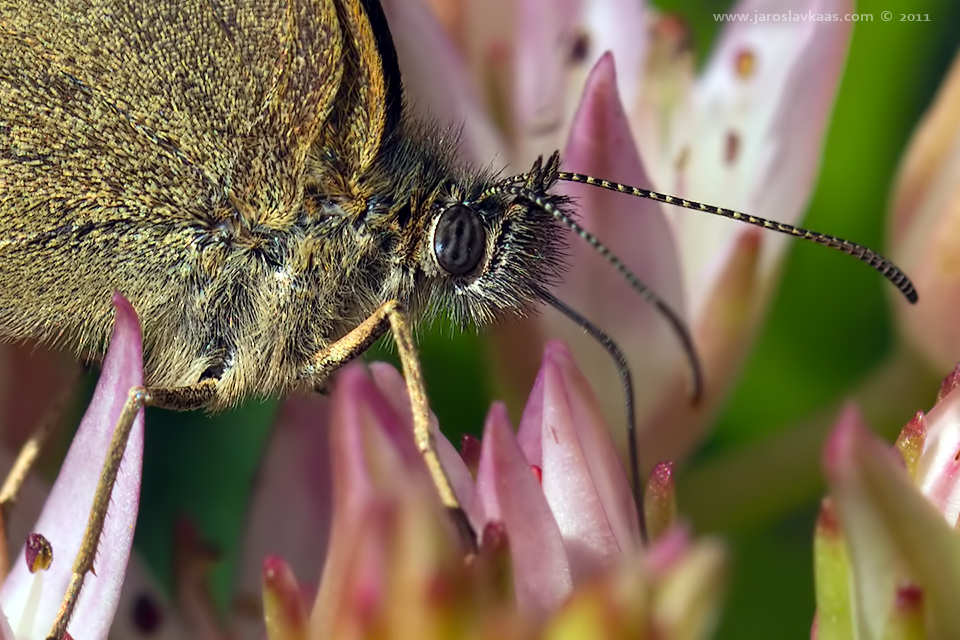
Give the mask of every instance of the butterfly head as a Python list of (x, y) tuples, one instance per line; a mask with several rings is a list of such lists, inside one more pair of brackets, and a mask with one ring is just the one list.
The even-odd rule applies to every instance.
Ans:
[(446, 309), (455, 319), (463, 323), (485, 324), (506, 312), (521, 312), (540, 297), (538, 291), (559, 281), (565, 259), (566, 233), (550, 210), (566, 208), (568, 199), (548, 192), (559, 169), (559, 155), (544, 163), (538, 161), (530, 172), (504, 181), (493, 181), (469, 177), (449, 183), (431, 203), (418, 239), (417, 270), (421, 275), (416, 296), (427, 309)]

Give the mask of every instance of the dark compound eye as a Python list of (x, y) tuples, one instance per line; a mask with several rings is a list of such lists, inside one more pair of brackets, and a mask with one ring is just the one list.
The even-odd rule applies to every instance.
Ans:
[(478, 216), (474, 210), (465, 205), (457, 204), (446, 209), (441, 215), (434, 232), (434, 251), (439, 265), (452, 276), (463, 276), (475, 270), (484, 254), (485, 243), (485, 231)]

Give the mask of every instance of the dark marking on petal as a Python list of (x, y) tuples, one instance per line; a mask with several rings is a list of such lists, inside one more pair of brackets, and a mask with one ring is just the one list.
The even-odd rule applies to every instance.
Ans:
[(160, 606), (150, 594), (142, 593), (136, 597), (133, 608), (133, 622), (136, 629), (147, 636), (155, 634), (162, 627), (163, 619), (163, 612)]
[(680, 174), (684, 173), (686, 167), (689, 162), (690, 150), (688, 146), (684, 146), (679, 153), (675, 162), (675, 170)]
[(727, 132), (725, 148), (725, 160), (727, 164), (732, 165), (737, 161), (740, 148), (740, 139), (738, 134), (732, 131)]
[(751, 78), (754, 74), (756, 70), (756, 66), (757, 62), (755, 53), (749, 49), (741, 49), (736, 53), (734, 62), (736, 74), (741, 80), (746, 80)]
[(578, 31), (572, 38), (570, 49), (568, 56), (568, 62), (572, 65), (583, 63), (589, 55), (590, 51), (590, 39), (588, 34), (584, 31)]

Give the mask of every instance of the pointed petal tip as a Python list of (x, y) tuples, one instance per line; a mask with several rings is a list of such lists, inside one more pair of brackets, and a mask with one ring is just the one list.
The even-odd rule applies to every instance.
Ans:
[[(41, 514), (33, 528), (46, 536), (60, 559), (49, 567), (45, 574), (36, 613), (37, 624), (48, 625), (53, 621), (72, 573), (72, 563), (79, 550), (110, 443), (131, 389), (143, 384), (142, 341), (139, 322), (135, 310), (122, 296), (114, 295), (116, 319), (112, 338), (103, 363), (103, 369), (91, 402), (86, 411)], [(96, 558), (96, 570), (84, 583), (84, 597), (79, 602), (72, 618), (72, 628), (84, 630), (87, 637), (106, 637), (119, 604), (121, 588), (127, 568), (137, 516), (142, 469), (143, 437), (143, 413), (142, 408), (131, 426), (118, 475), (110, 494), (107, 516), (104, 523)], [(22, 612), (32, 582), (26, 563), (16, 563), (0, 591), (0, 603), (7, 612)]]
[(493, 402), (489, 411), (485, 428), (489, 428), (506, 429), (512, 435), (513, 432), (510, 426), (510, 422), (508, 410), (505, 403), (501, 402)]
[(612, 51), (606, 51), (600, 57), (594, 67), (591, 75), (596, 75), (597, 81), (610, 82), (616, 83), (616, 67)]
[(572, 357), (569, 349), (563, 340), (551, 339), (546, 342), (543, 352), (543, 359), (545, 363), (548, 360), (555, 360), (559, 358), (569, 359)]
[(293, 572), (284, 560), (278, 556), (269, 556), (264, 559), (262, 569), (262, 581), (264, 612), (264, 620), (266, 624), (268, 638), (280, 640), (300, 640), (306, 637), (307, 616), (304, 609), (301, 591)]
[(286, 562), (279, 556), (272, 555), (264, 558), (262, 565), (262, 574), (264, 582), (269, 585), (283, 585), (288, 583), (291, 579), (295, 580)]
[(510, 426), (503, 405), (498, 404), (491, 408), (485, 427), (475, 490), (474, 503), (480, 505), (486, 522), (502, 522), (506, 528), (514, 569), (515, 588), (519, 604), (538, 614), (554, 610), (569, 594), (572, 584), (569, 564), (559, 528), (542, 490), (530, 472), (530, 463), (524, 456)]
[(655, 541), (664, 535), (675, 524), (677, 511), (675, 483), (673, 476), (673, 462), (659, 462), (654, 468), (649, 477), (644, 495), (643, 506), (650, 538)]
[(115, 308), (124, 312), (136, 315), (136, 313), (128, 299), (119, 291), (114, 291), (112, 298), (112, 302)]
[(661, 461), (655, 465), (649, 476), (648, 485), (648, 489), (655, 489), (673, 484), (673, 471), (674, 465), (672, 461)]
[(955, 389), (960, 385), (960, 364), (957, 364), (951, 373), (945, 377), (938, 392), (936, 403), (938, 403), (942, 401)]
[(461, 439), (460, 456), (473, 478), (475, 478), (479, 464), (482, 447), (481, 441), (471, 434), (462, 434)]
[(508, 537), (506, 526), (502, 521), (490, 521), (485, 524), (482, 531), (480, 542), (481, 552), (487, 549), (498, 552), (506, 548)]
[(821, 501), (821, 505), (816, 522), (816, 531), (817, 535), (822, 535), (832, 539), (841, 535), (840, 526), (837, 516), (836, 508), (833, 499), (828, 496)]
[(894, 446), (900, 453), (911, 477), (915, 477), (926, 439), (927, 425), (923, 411), (918, 411), (915, 415), (900, 432)]

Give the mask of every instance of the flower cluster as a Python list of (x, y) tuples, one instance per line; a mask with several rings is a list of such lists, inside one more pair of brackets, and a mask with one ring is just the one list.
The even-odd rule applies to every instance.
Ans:
[(960, 535), (956, 532), (960, 515), (960, 366), (943, 383), (935, 406), (927, 415), (920, 411), (902, 430), (893, 449), (868, 431), (853, 405), (844, 412), (824, 450), (824, 466), (831, 493), (823, 502), (815, 533), (815, 559), (817, 611), (814, 633), (818, 638), (947, 638), (960, 636), (960, 620), (956, 606), (960, 593)]
[[(282, 413), (255, 499), (247, 539), (247, 558), (258, 565), (264, 603), (255, 623), (238, 612), (225, 629), (199, 597), (182, 603), (181, 611), (155, 611), (152, 628), (131, 629), (129, 637), (148, 631), (182, 637), (260, 637), (265, 622), (270, 639), (404, 637), (443, 638), (563, 638), (574, 629), (592, 629), (595, 637), (632, 638), (643, 632), (666, 638), (701, 637), (715, 624), (724, 565), (722, 547), (711, 541), (694, 542), (676, 522), (671, 465), (659, 464), (649, 483), (645, 511), (655, 543), (641, 548), (635, 502), (591, 389), (563, 345), (551, 342), (518, 432), (511, 430), (504, 405), (492, 406), (481, 441), (465, 439), (462, 456), (436, 431), (443, 463), (479, 541), (473, 552), (442, 509), (412, 436), (409, 401), (402, 377), (389, 365), (349, 365), (337, 376), (332, 398), (293, 399)], [(9, 640), (43, 638), (49, 629), (69, 580), (109, 440), (130, 388), (141, 382), (140, 331), (132, 307), (118, 295), (116, 328), (98, 389), (40, 516), (31, 529), (23, 560), (16, 560), (0, 591), (0, 637)], [(118, 608), (137, 511), (143, 434), (141, 416), (128, 444), (95, 565), (96, 575), (89, 575), (69, 629), (71, 637), (106, 638)], [(248, 583), (241, 579), (237, 600), (251, 602)]]

